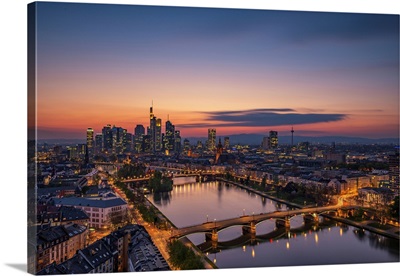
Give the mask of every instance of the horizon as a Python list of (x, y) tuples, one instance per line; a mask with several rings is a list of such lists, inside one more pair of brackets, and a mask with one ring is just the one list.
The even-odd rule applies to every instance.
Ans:
[(103, 126), (110, 124), (125, 128), (131, 133), (136, 125), (141, 124), (146, 128), (149, 124), (149, 109), (154, 99), (154, 115), (162, 120), (162, 130), (168, 117), (184, 137), (205, 136), (208, 128), (216, 128), (220, 135), (227, 136), (237, 133), (267, 133), (271, 130), (289, 134), (292, 126), (297, 134), (302, 133), (315, 137), (334, 136), (360, 137), (374, 139), (399, 137), (399, 15), (389, 15), (322, 12), (301, 12), (258, 10), (240, 10), (220, 8), (188, 8), (124, 5), (58, 3), (37, 3), (37, 123), (38, 139), (79, 139), (85, 137), (87, 128), (92, 127), (95, 133), (100, 133)]
[[(294, 135), (293, 140), (295, 143), (306, 142), (322, 144), (329, 144), (333, 143), (342, 144), (361, 144), (365, 143), (367, 144), (371, 143), (386, 144), (390, 145), (393, 144), (399, 146), (399, 138), (392, 138), (388, 137), (382, 138), (369, 138), (349, 136), (319, 136)], [(233, 134), (229, 136), (225, 135), (216, 135), (216, 140), (221, 139), (225, 137), (229, 137), (231, 139), (231, 143), (239, 144), (254, 145), (259, 144), (263, 141), (255, 141), (256, 138), (267, 137), (267, 134), (259, 133), (239, 133), (237, 134)], [(52, 143), (61, 144), (82, 143), (86, 143), (86, 136), (81, 138), (49, 138), (37, 139), (38, 143)], [(191, 144), (196, 144), (200, 139), (205, 141), (209, 138), (206, 136), (191, 136), (187, 137), (182, 137), (183, 140), (188, 139)], [(289, 145), (291, 142), (291, 135), (280, 135), (278, 134), (279, 144), (284, 145)], [(195, 141), (192, 139), (198, 139)]]

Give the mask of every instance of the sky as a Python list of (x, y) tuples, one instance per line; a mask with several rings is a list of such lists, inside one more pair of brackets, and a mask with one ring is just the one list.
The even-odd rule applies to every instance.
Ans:
[(163, 129), (168, 118), (181, 132), (182, 137), (207, 136), (207, 128), (217, 128), (217, 136), (246, 133), (267, 133), (274, 129), (281, 135), (289, 135), (292, 127), (297, 135), (316, 136), (346, 136), (372, 138), (399, 138), (399, 15), (225, 9), (58, 3), (39, 2), (37, 6), (36, 53), (36, 100), (38, 139), (65, 138), (85, 138), (87, 128), (92, 127), (97, 134), (107, 124), (123, 127), (132, 133), (136, 124), (149, 125), (149, 108), (153, 104), (155, 117), (162, 119)]

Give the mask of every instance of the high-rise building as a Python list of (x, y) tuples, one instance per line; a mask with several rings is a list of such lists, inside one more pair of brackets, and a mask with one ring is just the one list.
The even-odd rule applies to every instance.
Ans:
[(126, 129), (124, 130), (123, 145), (123, 151), (126, 152), (130, 152), (132, 149), (133, 140), (132, 137), (132, 133), (128, 133)]
[(138, 126), (137, 124), (134, 130), (134, 135), (137, 137), (145, 135), (145, 129), (143, 125), (139, 124)]
[(207, 148), (209, 151), (213, 151), (216, 147), (216, 129), (208, 129), (208, 133)]
[(162, 122), (160, 118), (158, 118), (156, 119), (155, 132), (155, 136), (154, 140), (155, 144), (155, 151), (157, 152), (161, 151), (162, 147), (162, 137), (161, 126)]
[(174, 151), (175, 141), (174, 134), (175, 136), (175, 126), (169, 121), (169, 117), (168, 119), (165, 126), (165, 138), (164, 145), (165, 149), (169, 151), (170, 152)]
[(102, 133), (97, 133), (95, 136), (95, 153), (97, 154), (101, 152), (102, 151), (103, 139)]
[(82, 157), (86, 154), (86, 144), (78, 144), (77, 146), (78, 156), (79, 154), (81, 158)]
[(276, 131), (272, 131), (272, 129), (269, 133), (268, 145), (269, 149), (276, 149), (278, 146), (278, 132)]
[(399, 186), (400, 182), (399, 177), (399, 148), (396, 148), (396, 152), (392, 154), (389, 155), (389, 179), (390, 187), (393, 191), (398, 192), (399, 190)]
[(150, 122), (147, 134), (150, 135), (150, 144), (151, 152), (155, 152), (156, 150), (156, 123), (157, 119), (154, 115), (153, 110), (153, 104), (150, 108)]
[(224, 137), (224, 148), (225, 150), (229, 148), (230, 146), (230, 141), (229, 137)]
[(150, 140), (151, 140), (151, 136), (149, 135), (144, 135), (143, 137), (142, 144), (141, 148), (143, 152), (148, 153), (152, 152)]
[(86, 144), (88, 152), (89, 157), (91, 157), (93, 155), (94, 139), (94, 132), (92, 128), (87, 128), (86, 139)]
[(113, 135), (112, 131), (111, 126), (109, 123), (108, 125), (104, 126), (102, 130), (103, 143), (102, 147), (102, 151), (107, 152), (111, 152), (113, 144)]
[(78, 157), (78, 151), (77, 146), (69, 146), (65, 147), (67, 148), (67, 157), (70, 161), (71, 160)]
[(181, 139), (180, 132), (179, 130), (175, 130), (174, 139), (174, 150), (176, 153), (180, 153), (181, 151)]
[(191, 150), (190, 141), (188, 139), (184, 139), (183, 144), (184, 151), (186, 154)]
[(268, 148), (268, 137), (266, 136), (264, 136), (261, 144), (263, 150), (267, 150)]
[(123, 151), (123, 147), (124, 137), (127, 131), (127, 130), (120, 127), (113, 126), (112, 131), (112, 152), (115, 154), (121, 154)]
[(135, 152), (139, 153), (143, 151), (143, 146), (142, 148), (143, 141), (143, 137), (145, 134), (145, 129), (143, 125), (137, 125), (134, 130), (134, 148)]

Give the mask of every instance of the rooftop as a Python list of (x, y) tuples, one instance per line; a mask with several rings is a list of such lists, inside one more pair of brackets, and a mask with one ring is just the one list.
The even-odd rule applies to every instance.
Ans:
[(54, 200), (55, 205), (62, 206), (84, 206), (100, 208), (107, 208), (125, 205), (128, 205), (125, 201), (118, 197), (110, 199), (105, 200), (99, 199), (95, 199), (76, 197), (63, 197), (65, 198), (55, 199)]

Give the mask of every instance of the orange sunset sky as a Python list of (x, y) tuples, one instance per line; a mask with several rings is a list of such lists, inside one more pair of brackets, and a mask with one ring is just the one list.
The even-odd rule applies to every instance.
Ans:
[(292, 125), (297, 135), (314, 136), (334, 135), (373, 138), (397, 138), (399, 134), (399, 15), (382, 15), (221, 9), (157, 7), (114, 5), (53, 3), (38, 3), (36, 36), (37, 48), (36, 80), (37, 98), (36, 103), (38, 139), (63, 138), (84, 138), (88, 126), (99, 132), (106, 123), (122, 127), (132, 133), (137, 124), (149, 125), (149, 109), (153, 102), (155, 116), (162, 119), (163, 129), (168, 117), (184, 137), (207, 136), (207, 128), (217, 128), (217, 135), (248, 133), (266, 133), (272, 129), (289, 136)]

